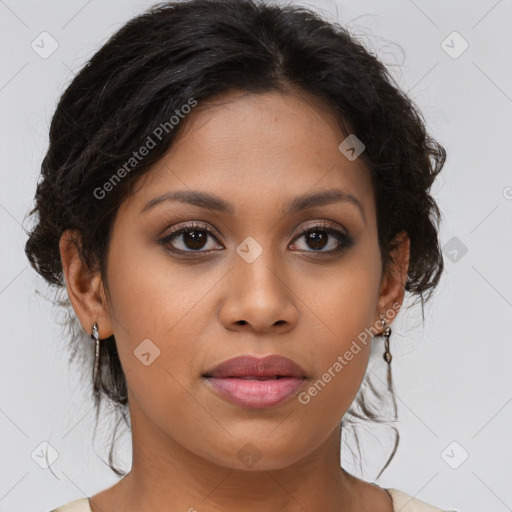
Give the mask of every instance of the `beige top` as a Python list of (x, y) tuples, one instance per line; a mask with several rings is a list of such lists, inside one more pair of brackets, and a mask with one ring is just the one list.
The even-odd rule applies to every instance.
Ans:
[[(458, 512), (456, 511), (445, 511), (414, 498), (398, 490), (392, 489), (386, 489), (390, 495), (393, 502), (394, 512)], [(80, 498), (49, 512), (92, 512), (89, 505), (89, 498)]]

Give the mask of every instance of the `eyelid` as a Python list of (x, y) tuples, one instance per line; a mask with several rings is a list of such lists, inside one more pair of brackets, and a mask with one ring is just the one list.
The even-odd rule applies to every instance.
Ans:
[(292, 241), (293, 242), (298, 238), (299, 238), (305, 234), (312, 231), (316, 229), (324, 228), (324, 229), (336, 231), (337, 233), (341, 233), (348, 237), (348, 232), (343, 228), (336, 223), (332, 221), (325, 219), (321, 219), (316, 221), (311, 225), (301, 228), (297, 235), (296, 235)]
[(183, 230), (189, 230), (200, 229), (212, 234), (217, 238), (217, 243), (219, 238), (223, 238), (220, 232), (210, 225), (201, 221), (197, 221), (193, 220), (173, 226), (163, 235), (163, 238), (167, 238), (172, 235)]

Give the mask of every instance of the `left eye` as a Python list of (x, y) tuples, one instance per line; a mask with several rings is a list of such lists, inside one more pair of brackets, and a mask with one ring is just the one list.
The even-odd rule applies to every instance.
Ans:
[(292, 245), (298, 246), (297, 240), (304, 239), (304, 244), (307, 247), (295, 247), (296, 249), (311, 252), (321, 252), (328, 253), (339, 252), (344, 248), (351, 245), (351, 239), (342, 231), (326, 226), (316, 226), (303, 231), (294, 241)]

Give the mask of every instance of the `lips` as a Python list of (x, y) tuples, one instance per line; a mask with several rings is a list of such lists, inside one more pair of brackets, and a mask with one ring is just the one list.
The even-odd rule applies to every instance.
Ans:
[(261, 409), (274, 407), (287, 401), (294, 395), (307, 379), (304, 369), (290, 359), (276, 355), (270, 355), (265, 357), (241, 356), (225, 361), (202, 375), (207, 386), (218, 395), (229, 402), (240, 407), (252, 409)]
[(303, 368), (293, 361), (285, 357), (278, 355), (271, 355), (260, 358), (254, 356), (246, 355), (236, 357), (223, 362), (204, 374), (203, 377), (226, 378), (236, 378), (250, 380), (262, 380), (277, 379), (286, 377), (305, 378), (306, 374)]

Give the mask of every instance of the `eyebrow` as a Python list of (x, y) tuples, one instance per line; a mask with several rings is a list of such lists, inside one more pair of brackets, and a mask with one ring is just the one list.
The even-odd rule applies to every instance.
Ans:
[[(172, 191), (152, 199), (142, 208), (141, 213), (143, 213), (166, 201), (176, 201), (189, 204), (212, 211), (234, 215), (234, 207), (218, 196), (208, 193), (200, 191), (188, 190), (183, 191)], [(293, 213), (311, 208), (328, 205), (338, 202), (347, 202), (351, 203), (357, 207), (366, 223), (365, 209), (361, 202), (353, 195), (345, 191), (338, 189), (331, 189), (313, 193), (307, 193), (296, 197), (288, 203), (286, 214)]]

